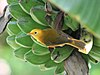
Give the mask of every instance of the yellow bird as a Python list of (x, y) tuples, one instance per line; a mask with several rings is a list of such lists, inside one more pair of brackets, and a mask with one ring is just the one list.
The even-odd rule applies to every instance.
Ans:
[(86, 43), (80, 40), (75, 39), (68, 35), (66, 36), (64, 35), (65, 33), (61, 31), (57, 32), (56, 30), (49, 28), (47, 29), (42, 30), (40, 29), (34, 29), (29, 33), (28, 34), (30, 35), (39, 42), (44, 45), (48, 47), (49, 48), (54, 48), (60, 46), (61, 47), (65, 45), (69, 45), (75, 47), (76, 48), (81, 52), (87, 54), (86, 52), (87, 46), (86, 48)]

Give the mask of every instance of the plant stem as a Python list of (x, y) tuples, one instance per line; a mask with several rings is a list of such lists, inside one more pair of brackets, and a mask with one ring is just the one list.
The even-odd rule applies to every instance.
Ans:
[(71, 56), (67, 59), (65, 60), (64, 65), (64, 69), (65, 67), (66, 74), (71, 75), (89, 75), (89, 69), (87, 64), (83, 58), (82, 57), (80, 53), (76, 51), (74, 51)]

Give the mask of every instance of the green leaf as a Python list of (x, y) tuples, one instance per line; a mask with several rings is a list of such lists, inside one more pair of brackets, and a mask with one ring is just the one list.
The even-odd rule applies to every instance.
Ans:
[(64, 23), (62, 30), (67, 30), (69, 27)]
[(44, 12), (44, 7), (40, 6), (36, 7), (32, 7), (30, 11), (30, 14), (33, 20), (42, 25), (46, 25), (47, 27), (48, 24), (45, 18), (46, 14), (45, 10)]
[(29, 15), (26, 17), (24, 17), (19, 20), (18, 21), (18, 25), (22, 32), (23, 31), (27, 33), (28, 33), (32, 30), (36, 28), (43, 29), (47, 28), (47, 26), (43, 26), (37, 23), (33, 20), (32, 19)]
[(50, 58), (50, 54), (42, 55), (36, 55), (32, 53), (34, 52), (31, 51), (26, 54), (25, 55), (25, 59), (31, 63), (35, 65), (38, 65), (43, 64), (49, 60)]
[(10, 36), (14, 35), (7, 27), (7, 32), (9, 35)]
[(34, 43), (32, 48), (32, 52), (37, 55), (44, 55), (50, 53), (50, 50), (49, 52), (48, 48), (41, 46), (35, 43)]
[(73, 49), (73, 48), (69, 46), (65, 46), (63, 47), (55, 48), (55, 51), (54, 49), (51, 55), (52, 60), (53, 60), (57, 63), (61, 63), (63, 61), (67, 58), (68, 58), (71, 53), (72, 53)]
[(46, 62), (44, 66), (47, 68), (52, 68), (57, 66), (57, 63), (56, 63), (52, 60), (51, 59), (47, 62)]
[(57, 67), (55, 71), (56, 74), (59, 74), (63, 72), (64, 70), (64, 63), (62, 63), (64, 62), (60, 63)]
[(7, 3), (10, 4), (14, 4), (18, 3), (18, 0), (7, 0)]
[(16, 45), (15, 39), (15, 35), (11, 35), (13, 36), (8, 36), (6, 40), (9, 45), (14, 49), (16, 49), (20, 47), (17, 43)]
[(48, 1), (46, 0), (41, 0), (45, 3)]
[[(29, 16), (31, 15), (26, 14), (21, 8), (19, 5), (20, 4), (15, 4), (17, 5), (11, 5), (9, 8), (11, 13), (14, 18), (18, 20), (18, 26), (21, 30), (22, 31), (27, 33), (28, 32), (29, 32), (33, 29), (37, 28), (44, 29), (48, 27), (44, 26), (43, 26), (39, 24), (32, 20), (33, 19)], [(16, 9), (16, 10), (15, 11), (15, 9)]]
[(42, 5), (44, 4), (42, 3), (37, 0), (32, 0), (26, 1), (24, 0), (19, 3), (19, 4), (24, 11), (28, 14), (30, 13), (30, 10), (33, 6)]
[(20, 32), (20, 33), (16, 35), (15, 39), (17, 44), (18, 44), (23, 47), (27, 48), (31, 48), (34, 42), (32, 40), (30, 36), (22, 32)]
[(93, 47), (89, 53), (90, 56), (96, 60), (100, 62), (100, 47), (94, 46)]
[(89, 61), (89, 55), (83, 53), (81, 54), (86, 63), (90, 62)]
[(100, 39), (95, 37), (94, 37), (93, 41), (95, 46), (99, 46), (100, 48)]
[(17, 49), (14, 51), (15, 56), (19, 58), (24, 59), (24, 55), (29, 51), (31, 50), (31, 48), (27, 48), (21, 47)]
[(100, 13), (100, 7), (99, 9), (100, 5), (100, 0), (91, 0), (93, 1), (89, 0), (58, 0), (60, 1), (56, 0), (49, 0), (49, 1), (58, 7), (62, 10), (67, 13), (72, 17), (74, 18), (80, 23), (87, 28), (89, 32), (90, 32), (95, 36), (99, 38), (100, 38), (100, 20), (99, 22), (100, 16), (99, 17)]
[(28, 14), (27, 14), (23, 11), (19, 5), (20, 4), (12, 4), (14, 5), (10, 5), (9, 8), (11, 15), (17, 20), (22, 19), (20, 18), (24, 18), (28, 16)]
[(10, 21), (8, 25), (7, 26), (7, 30), (9, 31), (14, 35), (19, 33), (20, 31), (19, 27), (17, 25), (16, 21)]
[(97, 64), (98, 62), (98, 60), (97, 60), (89, 55), (88, 54), (89, 59), (92, 63)]
[(75, 20), (71, 18), (71, 17), (67, 15), (64, 20), (65, 24), (74, 31), (76, 31), (79, 27), (79, 23)]
[(47, 47), (47, 46), (42, 44), (31, 36), (31, 39), (37, 44), (43, 47)]

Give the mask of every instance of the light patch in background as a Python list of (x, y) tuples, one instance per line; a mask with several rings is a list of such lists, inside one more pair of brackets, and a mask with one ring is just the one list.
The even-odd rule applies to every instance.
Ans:
[(6, 0), (0, 0), (0, 16), (1, 16), (6, 5), (8, 5)]
[(0, 75), (11, 75), (11, 70), (9, 64), (7, 63), (8, 62), (3, 59), (0, 59)]

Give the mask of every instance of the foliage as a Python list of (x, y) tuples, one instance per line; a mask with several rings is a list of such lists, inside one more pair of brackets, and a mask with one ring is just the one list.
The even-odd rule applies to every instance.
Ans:
[[(35, 65), (41, 65), (48, 69), (49, 68), (57, 67), (56, 68), (55, 73), (58, 74), (64, 72), (63, 61), (69, 57), (72, 52), (74, 48), (69, 46), (65, 46), (61, 48), (56, 48), (50, 53), (48, 49), (45, 47), (41, 45), (35, 40), (34, 40), (28, 35), (26, 34), (28, 33), (33, 29), (37, 28), (44, 29), (52, 27), (53, 24), (57, 14), (59, 11), (58, 7), (59, 8), (61, 9), (66, 13), (64, 16), (64, 26), (63, 30), (72, 29), (72, 31), (76, 31), (78, 28), (79, 23), (84, 27), (92, 34), (93, 34), (94, 39), (93, 37), (94, 42), (93, 47), (89, 54), (85, 55), (81, 54), (88, 60), (87, 63), (90, 60), (95, 63), (99, 62), (100, 60), (100, 50), (99, 52), (100, 46), (100, 33), (99, 26), (100, 26), (98, 15), (99, 15), (98, 11), (100, 1), (98, 0), (91, 2), (93, 1), (87, 0), (88, 1), (82, 0), (78, 0), (75, 2), (71, 0), (63, 0), (59, 1), (55, 0), (50, 0), (51, 4), (52, 10), (52, 12), (50, 16), (52, 18), (51, 25), (50, 25), (46, 19), (47, 12), (45, 10), (45, 6), (46, 0), (20, 0), (20, 2), (17, 1), (19, 0), (8, 0), (9, 8), (10, 12), (13, 17), (13, 18), (9, 23), (7, 27), (7, 31), (9, 35), (7, 38), (7, 42), (14, 50), (15, 56), (16, 56), (31, 63)], [(91, 6), (88, 6), (87, 2), (91, 4)], [(97, 12), (95, 11), (98, 10)], [(95, 6), (96, 4), (96, 8)], [(96, 17), (95, 15), (96, 13)], [(85, 4), (82, 4), (83, 3)], [(55, 5), (57, 6), (54, 6)], [(69, 15), (66, 15), (67, 14)]]

